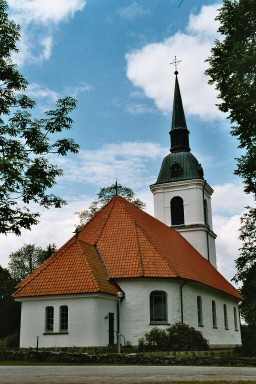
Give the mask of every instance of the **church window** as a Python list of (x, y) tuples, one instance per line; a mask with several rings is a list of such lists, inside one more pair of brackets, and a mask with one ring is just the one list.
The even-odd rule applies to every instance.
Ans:
[(228, 319), (227, 312), (227, 308), (226, 304), (223, 305), (224, 321), (224, 325), (226, 330), (230, 329), (228, 327)]
[(152, 291), (150, 294), (150, 323), (162, 323), (162, 322), (166, 323), (167, 321), (167, 295), (165, 291)]
[(235, 331), (238, 331), (238, 324), (237, 311), (236, 307), (233, 308), (234, 314), (234, 321)]
[(60, 307), (60, 331), (67, 331), (68, 329), (68, 306), (64, 305)]
[(46, 327), (45, 325), (46, 332), (51, 332), (53, 331), (54, 321), (54, 308), (51, 306), (47, 306), (46, 309)]
[(177, 196), (176, 196), (172, 198), (171, 203), (171, 219), (172, 225), (179, 225), (184, 224), (184, 209), (183, 200), (181, 197)]
[(206, 225), (209, 225), (208, 214), (208, 207), (206, 199), (204, 199), (204, 220)]
[(197, 308), (198, 320), (198, 324), (199, 326), (203, 326), (203, 319), (202, 304), (202, 300), (201, 296), (197, 296)]
[(212, 320), (213, 328), (217, 328), (217, 321), (216, 308), (216, 304), (214, 300), (212, 300)]

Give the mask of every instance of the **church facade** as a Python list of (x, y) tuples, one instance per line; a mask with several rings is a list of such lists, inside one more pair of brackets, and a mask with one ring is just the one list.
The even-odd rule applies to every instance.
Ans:
[(39, 347), (100, 346), (116, 344), (118, 336), (121, 342), (128, 341), (134, 345), (138, 345), (138, 340), (154, 327), (165, 329), (177, 322), (189, 324), (202, 332), (212, 348), (233, 347), (241, 344), (240, 326), (238, 305), (242, 298), (238, 291), (219, 273), (216, 267), (215, 234), (212, 227), (211, 198), (213, 191), (204, 178), (202, 167), (191, 153), (189, 145), (189, 132), (187, 128), (178, 81), (177, 72), (176, 77), (171, 135), (171, 153), (164, 158), (156, 183), (150, 186), (154, 198), (155, 216), (154, 218), (117, 195), (82, 228), (78, 235), (74, 236), (36, 270), (18, 285), (14, 297), (22, 303), (20, 347), (35, 347), (38, 342)]

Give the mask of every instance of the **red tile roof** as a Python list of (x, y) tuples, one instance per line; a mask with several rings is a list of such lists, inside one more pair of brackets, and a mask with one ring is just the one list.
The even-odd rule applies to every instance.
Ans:
[(101, 261), (96, 247), (92, 245), (72, 239), (67, 245), (57, 252), (17, 286), (18, 290), (14, 294), (14, 298), (22, 297), (39, 296), (88, 293), (104, 293), (114, 295), (119, 291), (118, 287), (110, 282), (104, 270), (104, 266)]
[[(74, 237), (43, 265), (19, 285), (19, 291), (13, 296), (33, 296), (39, 294), (64, 294), (60, 286), (49, 285), (50, 280), (59, 279), (63, 285), (70, 285), (70, 293), (90, 292), (98, 286), (102, 291), (107, 290), (112, 294), (113, 284), (110, 289), (106, 274), (112, 279), (133, 278), (178, 278), (197, 282), (224, 292), (237, 298), (241, 299), (239, 292), (202, 256), (177, 232), (117, 195), (89, 222), (83, 227), (79, 234), (79, 249)], [(94, 249), (87, 244), (96, 244), (101, 256), (96, 254)], [(75, 270), (78, 270), (80, 285), (76, 285)], [(70, 249), (76, 248), (75, 252)]]

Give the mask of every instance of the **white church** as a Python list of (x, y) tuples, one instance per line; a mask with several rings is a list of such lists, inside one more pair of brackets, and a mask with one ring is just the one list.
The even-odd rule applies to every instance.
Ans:
[(215, 234), (212, 227), (211, 198), (213, 191), (205, 179), (202, 167), (191, 153), (189, 145), (189, 132), (187, 128), (176, 70), (171, 136), (171, 152), (164, 158), (156, 183), (150, 186), (154, 199), (155, 217), (151, 216), (117, 195), (81, 229), (78, 235), (74, 236), (29, 276), (18, 285), (13, 298), (22, 303), (21, 320), (20, 347), (38, 347), (103, 346), (117, 343), (118, 334), (123, 344), (124, 339), (134, 345), (138, 345), (138, 339), (142, 337), (154, 327), (165, 329), (177, 322), (189, 324), (201, 332), (208, 341), (211, 348), (232, 348), (241, 344), (240, 326), (238, 305), (242, 298), (239, 292), (218, 272), (216, 267)]

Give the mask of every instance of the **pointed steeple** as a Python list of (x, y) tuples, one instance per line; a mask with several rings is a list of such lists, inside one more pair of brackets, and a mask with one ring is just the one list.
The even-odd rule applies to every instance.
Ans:
[(189, 141), (189, 131), (187, 128), (185, 116), (182, 101), (179, 84), (178, 79), (178, 73), (177, 69), (174, 73), (176, 77), (175, 80), (174, 101), (173, 102), (172, 127), (170, 132), (171, 140), (171, 152), (190, 152)]

